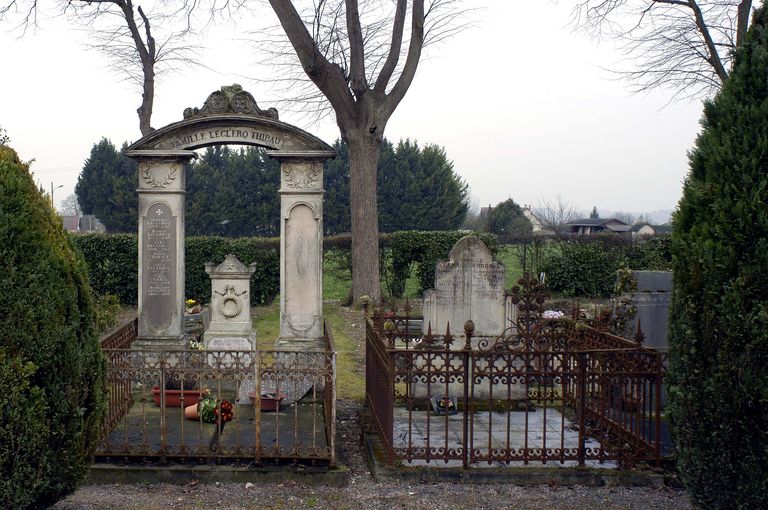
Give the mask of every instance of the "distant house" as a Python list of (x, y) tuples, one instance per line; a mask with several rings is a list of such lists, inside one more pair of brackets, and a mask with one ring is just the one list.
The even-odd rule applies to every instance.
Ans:
[(532, 210), (530, 205), (524, 205), (522, 209), (523, 214), (527, 220), (528, 219), (532, 226), (532, 231), (534, 235), (550, 235), (554, 233), (552, 230), (546, 229), (541, 221)]
[(93, 215), (85, 215), (81, 216), (73, 215), (66, 215), (62, 217), (64, 229), (70, 232), (82, 233), (95, 232), (102, 233), (106, 231), (105, 226)]
[(651, 236), (655, 235), (668, 234), (672, 232), (672, 228), (671, 225), (652, 225), (648, 223), (644, 222), (645, 223), (639, 223), (632, 226), (631, 231), (633, 237), (642, 236)]
[(73, 232), (79, 232), (79, 222), (80, 216), (72, 215), (66, 215), (62, 217), (63, 226), (66, 231)]
[(582, 218), (574, 221), (568, 224), (568, 233), (576, 235), (590, 235), (600, 233), (615, 233), (619, 234), (630, 235), (631, 226), (619, 220), (611, 218), (610, 219), (602, 218)]

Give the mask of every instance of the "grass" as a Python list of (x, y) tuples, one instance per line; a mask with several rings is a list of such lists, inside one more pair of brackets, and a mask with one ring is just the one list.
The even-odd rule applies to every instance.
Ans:
[[(363, 366), (362, 366), (363, 346), (350, 336), (347, 320), (341, 313), (341, 307), (334, 303), (324, 303), (324, 319), (330, 323), (333, 332), (337, 356), (337, 398), (353, 399), (362, 402), (364, 398), (365, 387)], [(268, 306), (256, 307), (253, 312), (253, 322), (257, 332), (257, 348), (267, 350), (273, 349), (276, 340), (279, 336), (279, 304), (276, 302)]]

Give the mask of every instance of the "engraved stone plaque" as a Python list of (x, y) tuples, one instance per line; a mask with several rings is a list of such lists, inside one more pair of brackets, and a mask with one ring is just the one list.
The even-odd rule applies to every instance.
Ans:
[(446, 327), (450, 322), (451, 332), (455, 335), (462, 335), (465, 321), (472, 319), (475, 324), (475, 337), (500, 335), (505, 327), (504, 315), (505, 311), (505, 268), (501, 263), (494, 261), (489, 250), (478, 237), (469, 235), (462, 238), (452, 248), (448, 260), (439, 262), (436, 267), (435, 280), (435, 289), (424, 293), (424, 332), (431, 323), (432, 333), (441, 335), (445, 333)]
[(172, 215), (171, 208), (165, 203), (154, 203), (148, 208), (146, 216), (142, 218), (142, 249), (141, 258), (143, 267), (141, 277), (142, 285), (144, 314), (149, 327), (156, 333), (160, 334), (170, 326), (176, 309), (176, 287), (175, 276), (177, 268), (176, 238), (177, 218)]

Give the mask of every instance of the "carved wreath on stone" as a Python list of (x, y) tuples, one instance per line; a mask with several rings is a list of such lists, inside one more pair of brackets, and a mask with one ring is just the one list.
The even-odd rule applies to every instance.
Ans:
[(308, 168), (304, 168), (294, 169), (290, 171), (288, 169), (284, 169), (283, 171), (285, 175), (287, 185), (291, 188), (309, 188), (314, 186), (318, 181), (320, 172), (319, 168)]
[(164, 181), (157, 180), (151, 171), (151, 165), (144, 165), (142, 171), (142, 177), (146, 183), (155, 188), (165, 188), (177, 177), (179, 165), (171, 164), (168, 173)]
[[(237, 317), (242, 311), (242, 299), (238, 299), (247, 293), (247, 291), (237, 292), (234, 286), (230, 284), (225, 287), (224, 292), (214, 291), (218, 295), (222, 296), (217, 307), (217, 309), (225, 318), (230, 319)], [(234, 304), (234, 308), (228, 306), (229, 302)]]

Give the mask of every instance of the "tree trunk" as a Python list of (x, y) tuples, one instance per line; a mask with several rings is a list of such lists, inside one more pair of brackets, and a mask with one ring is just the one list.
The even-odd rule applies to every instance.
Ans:
[(381, 138), (377, 133), (372, 134), (365, 129), (356, 129), (345, 137), (348, 144), (350, 169), (350, 199), (352, 239), (351, 251), (352, 259), (353, 303), (359, 303), (360, 296), (367, 295), (376, 303), (380, 302), (381, 294), (380, 288), (378, 226), (377, 185), (377, 167), (380, 154)]
[(139, 117), (140, 129), (142, 136), (150, 134), (153, 130), (151, 126), (151, 118), (153, 110), (154, 92), (154, 72), (153, 65), (144, 64), (143, 71), (144, 78), (143, 83), (142, 102), (137, 111)]

